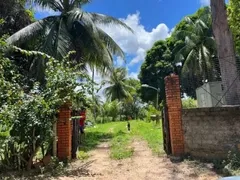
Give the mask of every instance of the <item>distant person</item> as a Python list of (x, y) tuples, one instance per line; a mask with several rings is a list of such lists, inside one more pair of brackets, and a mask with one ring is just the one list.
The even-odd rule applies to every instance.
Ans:
[(128, 118), (127, 124), (127, 128), (129, 132), (131, 130), (130, 123), (130, 118)]

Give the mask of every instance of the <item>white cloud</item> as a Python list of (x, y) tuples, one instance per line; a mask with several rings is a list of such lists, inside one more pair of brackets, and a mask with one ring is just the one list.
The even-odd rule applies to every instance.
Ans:
[(129, 64), (129, 66), (131, 66), (140, 62), (144, 59), (146, 54), (146, 50), (142, 48), (139, 48), (137, 51), (137, 53), (136, 57), (133, 58)]
[(27, 4), (27, 8), (33, 8), (34, 12), (36, 13), (40, 13), (44, 15), (44, 16), (57, 15), (61, 13), (57, 11), (52, 10), (54, 9), (48, 8), (44, 8), (37, 4), (31, 3), (33, 4), (29, 3)]
[(128, 76), (129, 78), (138, 79), (138, 74), (140, 73), (136, 72), (131, 72)]
[(133, 65), (141, 62), (144, 60), (146, 53), (147, 50), (151, 48), (155, 41), (162, 40), (170, 36), (170, 31), (171, 31), (166, 25), (162, 23), (158, 25), (150, 31), (147, 31), (140, 21), (140, 12), (135, 12), (137, 13), (128, 15), (126, 19), (120, 19), (134, 30), (134, 34), (125, 29), (113, 26), (109, 27), (108, 27), (101, 25), (99, 26), (112, 37), (128, 55), (135, 56), (129, 64), (129, 66), (133, 66)]
[(44, 14), (46, 16), (52, 15), (56, 15), (61, 14), (59, 12), (55, 11), (51, 10), (53, 9), (47, 8), (43, 8), (37, 5), (38, 6), (34, 6), (33, 8), (35, 12)]
[(124, 60), (120, 57), (118, 56), (116, 60), (116, 66), (120, 67), (124, 65)]
[(200, 0), (200, 4), (203, 6), (209, 6), (210, 4), (210, 0)]
[[(95, 92), (99, 97), (100, 95), (101, 100), (105, 102), (106, 100), (106, 98), (104, 94), (104, 90), (107, 86), (107, 84), (102, 86), (101, 85), (101, 84), (103, 80), (107, 80), (109, 78), (105, 76), (106, 77), (101, 76), (103, 75), (95, 71), (94, 72), (94, 81), (97, 85), (93, 86), (95, 87), (95, 89), (96, 87)], [(92, 74), (93, 72), (91, 68), (87, 67), (87, 71), (90, 78), (91, 77), (92, 79)], [(96, 93), (96, 88), (99, 91), (97, 92)], [(98, 88), (102, 87), (101, 88), (101, 89)]]

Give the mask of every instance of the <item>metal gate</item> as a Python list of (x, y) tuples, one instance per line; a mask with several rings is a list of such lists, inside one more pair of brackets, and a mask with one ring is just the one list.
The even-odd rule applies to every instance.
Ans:
[(76, 158), (76, 154), (78, 150), (79, 142), (79, 119), (77, 118), (73, 118), (75, 117), (79, 114), (78, 111), (73, 111), (72, 114), (72, 158), (74, 159)]
[(164, 150), (168, 156), (169, 155), (172, 153), (171, 150), (171, 143), (170, 136), (169, 121), (168, 110), (167, 106), (165, 106), (162, 111), (162, 119), (163, 135), (163, 140)]

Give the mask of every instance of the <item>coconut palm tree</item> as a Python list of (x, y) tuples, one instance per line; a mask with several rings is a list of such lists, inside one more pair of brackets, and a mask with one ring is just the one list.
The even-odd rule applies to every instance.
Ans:
[(111, 117), (112, 119), (112, 121), (116, 121), (117, 118), (119, 114), (121, 106), (121, 102), (117, 101), (119, 100), (116, 100), (112, 101), (108, 101), (103, 104), (103, 108), (102, 115), (104, 119), (107, 115), (107, 117)]
[(108, 85), (108, 87), (106, 87), (104, 91), (108, 99), (112, 101), (116, 100), (123, 101), (121, 100), (131, 99), (131, 97), (130, 90), (134, 87), (129, 86), (126, 82), (127, 78), (127, 72), (125, 68), (117, 68), (113, 69), (109, 78), (109, 80), (105, 80), (104, 83)]
[[(112, 38), (100, 28), (96, 24), (112, 25), (118, 25), (131, 31), (132, 31), (127, 25), (119, 20), (112, 17), (101, 14), (85, 12), (82, 8), (84, 5), (91, 2), (90, 0), (28, 0), (36, 5), (36, 4), (44, 8), (49, 8), (59, 13), (59, 15), (53, 15), (37, 21), (24, 28), (11, 36), (7, 40), (8, 44), (20, 46), (22, 44), (34, 39), (40, 39), (38, 50), (48, 54), (58, 59), (62, 59), (70, 51), (76, 51), (75, 55), (70, 58), (75, 62), (80, 63), (94, 65), (96, 66), (111, 67), (113, 59), (113, 55), (124, 57), (124, 53)], [(45, 64), (43, 63), (35, 63), (36, 64)]]
[(204, 11), (200, 17), (196, 19), (189, 17), (185, 18), (187, 30), (178, 31), (176, 34), (176, 38), (184, 41), (185, 43), (178, 46), (172, 51), (176, 54), (175, 58), (176, 62), (182, 62), (183, 66), (182, 71), (183, 74), (190, 74), (200, 76), (202, 76), (203, 80), (212, 78), (213, 73), (211, 73), (215, 66), (214, 61), (216, 53), (216, 47), (215, 42), (212, 31), (211, 22), (211, 15), (210, 10), (207, 6)]

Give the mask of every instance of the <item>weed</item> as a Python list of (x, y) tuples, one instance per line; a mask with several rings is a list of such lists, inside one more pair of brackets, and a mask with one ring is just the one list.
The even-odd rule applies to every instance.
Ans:
[(222, 170), (223, 174), (226, 175), (240, 175), (240, 153), (238, 152), (229, 152), (227, 158), (227, 159), (222, 162), (222, 166), (224, 166), (224, 168)]
[(118, 135), (114, 137), (111, 142), (111, 146), (110, 151), (111, 149), (110, 156), (111, 158), (120, 160), (121, 159), (127, 158), (132, 156), (133, 152), (133, 148), (129, 147), (131, 141), (130, 140), (130, 135), (124, 133), (120, 131), (116, 134)]
[(89, 156), (87, 152), (83, 151), (78, 151), (77, 154), (77, 159), (84, 160), (88, 158), (89, 158)]

